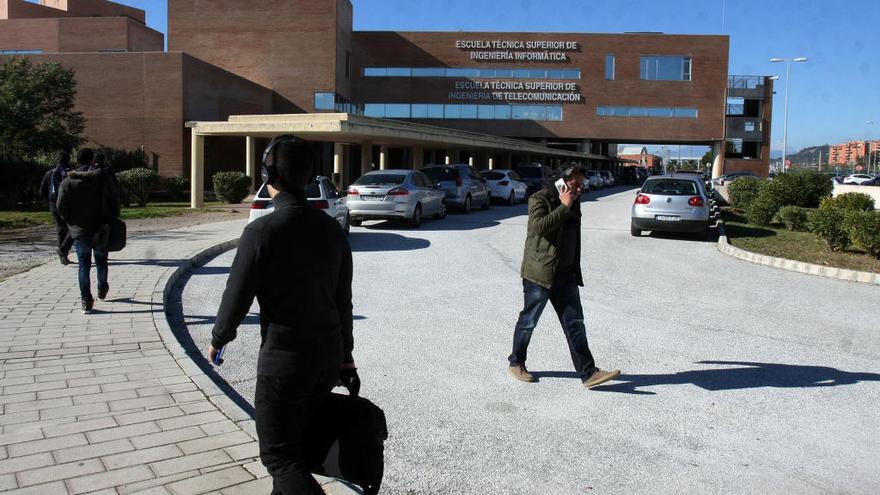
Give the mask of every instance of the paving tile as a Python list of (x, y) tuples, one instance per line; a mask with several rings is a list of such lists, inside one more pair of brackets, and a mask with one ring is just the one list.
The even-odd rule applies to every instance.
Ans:
[(237, 461), (245, 459), (252, 459), (259, 458), (259, 444), (255, 441), (252, 442), (224, 448), (224, 451), (232, 458)]
[(241, 467), (233, 467), (224, 470), (208, 473), (200, 476), (179, 481), (168, 485), (167, 487), (174, 495), (197, 495), (206, 493), (242, 483), (254, 479), (251, 474)]
[(189, 454), (212, 450), (251, 442), (254, 440), (247, 434), (239, 430), (233, 432), (217, 435), (208, 436), (203, 438), (187, 441), (180, 442), (176, 445), (186, 454)]
[(110, 441), (63, 449), (54, 451), (53, 455), (58, 462), (62, 463), (75, 461), (85, 459), (91, 459), (108, 455), (134, 450), (134, 447), (128, 439), (118, 439)]
[(111, 455), (100, 458), (108, 469), (116, 469), (136, 465), (144, 465), (149, 463), (177, 457), (182, 457), (183, 453), (175, 444), (171, 444), (151, 448), (135, 450), (130, 452)]
[(44, 435), (48, 438), (58, 436), (103, 429), (110, 428), (117, 426), (116, 421), (111, 417), (104, 416), (104, 417), (87, 420), (55, 425), (46, 426), (42, 428)]
[(188, 427), (186, 428), (176, 429), (132, 438), (131, 440), (134, 445), (138, 449), (179, 442), (197, 438), (204, 437), (204, 432), (197, 427)]
[(40, 419), (48, 419), (78, 416), (84, 416), (92, 414), (103, 413), (109, 412), (109, 406), (105, 403), (98, 403), (94, 404), (90, 404), (50, 409), (40, 410)]
[(71, 494), (77, 494), (86, 493), (110, 487), (123, 486), (127, 484), (154, 478), (152, 471), (146, 466), (140, 465), (75, 478), (67, 481)]
[(20, 486), (29, 486), (59, 480), (63, 480), (87, 474), (95, 473), (105, 471), (102, 463), (97, 459), (86, 460), (86, 461), (58, 464), (17, 473), (17, 478)]
[(4, 460), (0, 465), (0, 474), (13, 474), (17, 472), (53, 465), (56, 462), (49, 452), (10, 458)]
[(180, 472), (187, 471), (196, 470), (212, 466), (215, 466), (232, 462), (232, 459), (224, 452), (219, 449), (214, 451), (208, 451), (153, 463), (148, 464), (158, 476), (164, 476)]
[(142, 422), (130, 425), (100, 430), (91, 431), (85, 434), (90, 443), (94, 443), (101, 442), (123, 438), (135, 437), (159, 432), (161, 430), (157, 424), (153, 422)]
[(69, 493), (63, 481), (56, 481), (55, 482), (22, 488), (4, 493), (4, 495), (68, 495)]
[(125, 425), (148, 421), (153, 421), (184, 415), (184, 411), (177, 407), (165, 407), (162, 408), (139, 412), (114, 416), (117, 422), (121, 425)]
[(158, 425), (164, 430), (167, 430), (179, 428), (187, 426), (193, 426), (225, 420), (228, 420), (221, 412), (215, 410), (199, 413), (195, 413), (184, 416), (177, 417), (158, 421)]
[(76, 434), (21, 443), (8, 446), (10, 457), (16, 457), (62, 449), (72, 447), (84, 445), (88, 443), (86, 437), (81, 433)]

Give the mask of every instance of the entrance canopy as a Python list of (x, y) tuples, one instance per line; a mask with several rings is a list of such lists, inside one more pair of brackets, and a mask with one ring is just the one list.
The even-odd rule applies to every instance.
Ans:
[[(204, 140), (206, 136), (240, 136), (246, 138), (246, 172), (251, 178), (255, 176), (254, 138), (270, 138), (285, 134), (291, 134), (308, 141), (334, 142), (334, 179), (341, 181), (343, 153), (344, 145), (361, 145), (363, 149), (372, 149), (372, 145), (410, 147), (412, 151), (412, 167), (417, 169), (421, 167), (424, 148), (446, 149), (446, 163), (454, 162), (450, 156), (457, 156), (458, 149), (482, 153), (488, 157), (488, 169), (503, 162), (510, 168), (511, 153), (545, 157), (559, 162), (572, 160), (584, 164), (591, 160), (618, 162), (622, 160), (601, 155), (554, 149), (532, 142), (403, 121), (372, 118), (343, 113), (321, 113), (316, 114), (258, 115), (242, 115), (230, 116), (227, 121), (195, 121), (186, 123), (192, 134), (191, 161), (191, 206), (195, 208), (203, 206), (204, 190)], [(370, 157), (363, 151), (361, 167), (363, 172), (371, 170)], [(385, 168), (384, 154), (380, 160), (380, 168)]]

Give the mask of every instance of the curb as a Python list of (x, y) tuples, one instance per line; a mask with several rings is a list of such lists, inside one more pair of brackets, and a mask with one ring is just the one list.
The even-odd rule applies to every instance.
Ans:
[(718, 250), (724, 254), (749, 262), (800, 273), (852, 282), (863, 283), (880, 286), (880, 274), (825, 266), (783, 258), (774, 257), (760, 254), (738, 248), (729, 244), (723, 222), (719, 221), (717, 225), (719, 235), (718, 244)]
[[(257, 437), (255, 422), (251, 415), (237, 403), (230, 399), (217, 383), (201, 369), (194, 359), (203, 357), (199, 350), (187, 350), (179, 341), (169, 322), (168, 306), (169, 300), (180, 280), (194, 268), (203, 265), (213, 258), (238, 246), (238, 237), (186, 255), (177, 267), (167, 270), (157, 281), (150, 301), (155, 306), (162, 305), (162, 317), (154, 316), (153, 320), (165, 347), (183, 371), (216, 408), (256, 441)], [(359, 488), (343, 480), (313, 474), (326, 494), (333, 495), (357, 495), (362, 493)], [(270, 481), (266, 487), (271, 488)]]

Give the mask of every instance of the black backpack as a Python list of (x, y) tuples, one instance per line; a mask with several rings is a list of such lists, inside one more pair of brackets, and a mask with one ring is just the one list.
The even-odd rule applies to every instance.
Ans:
[(378, 493), (384, 472), (384, 442), (388, 436), (386, 419), (383, 410), (365, 398), (330, 393), (309, 434), (309, 458), (312, 472), (341, 479), (355, 484), (361, 487), (366, 495), (374, 495)]

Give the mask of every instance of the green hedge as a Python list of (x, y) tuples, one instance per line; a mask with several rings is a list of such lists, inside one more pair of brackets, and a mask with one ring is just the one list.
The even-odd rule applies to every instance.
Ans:
[(826, 204), (818, 209), (811, 215), (809, 225), (810, 230), (820, 236), (832, 251), (840, 251), (846, 249), (851, 243), (849, 232), (844, 224), (845, 216), (845, 212), (838, 208), (831, 207)]
[(780, 219), (789, 230), (796, 231), (805, 231), (808, 227), (808, 210), (798, 206), (788, 205), (781, 208), (778, 214)]
[(149, 194), (160, 178), (155, 171), (145, 168), (134, 168), (117, 173), (117, 175), (121, 188), (120, 194), (122, 203), (128, 207), (133, 201), (142, 207), (147, 205), (149, 198)]
[(880, 213), (872, 211), (846, 211), (844, 219), (844, 228), (855, 245), (862, 249), (875, 258), (880, 259)]
[(875, 207), (874, 199), (868, 194), (856, 192), (849, 192), (833, 197), (829, 196), (822, 199), (821, 205), (825, 207), (833, 207), (842, 209), (848, 211), (873, 211)]
[(746, 210), (754, 199), (755, 199), (766, 182), (765, 180), (749, 177), (742, 177), (729, 184), (728, 189), (732, 206), (738, 209)]
[(779, 208), (779, 205), (773, 197), (768, 192), (765, 187), (750, 203), (746, 210), (746, 215), (750, 223), (761, 226), (766, 226), (770, 224)]
[(39, 163), (35, 161), (14, 160), (0, 157), (0, 175), (2, 179), (0, 183), (0, 207), (7, 209), (29, 209), (42, 206), (48, 207), (47, 201), (39, 196), (39, 187), (44, 175), (52, 166)]
[(164, 180), (165, 188), (169, 196), (172, 201), (183, 201), (188, 198), (190, 190), (190, 180), (182, 177), (169, 177)]
[(212, 180), (215, 193), (218, 199), (226, 203), (235, 204), (241, 203), (249, 193), (251, 182), (251, 178), (240, 172), (219, 172), (214, 175)]

